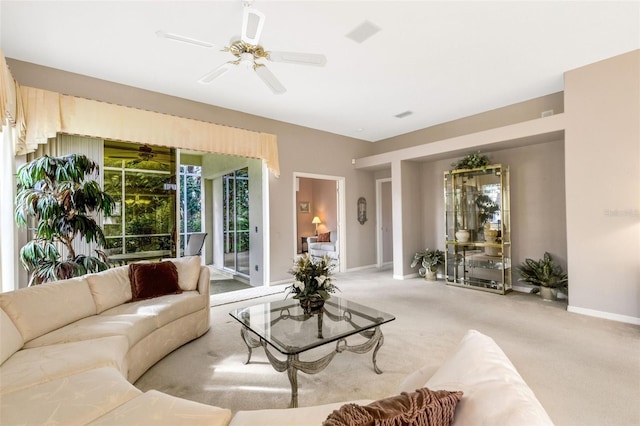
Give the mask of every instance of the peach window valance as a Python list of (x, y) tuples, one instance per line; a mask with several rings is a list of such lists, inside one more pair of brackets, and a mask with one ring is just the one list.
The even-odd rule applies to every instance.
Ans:
[[(277, 140), (275, 135), (230, 127), (207, 122), (66, 95), (31, 87), (21, 86), (14, 81), (8, 69), (3, 55), (2, 54), (0, 89), (0, 106), (2, 111), (13, 110), (13, 115), (9, 114), (11, 123), (17, 126), (20, 120), (18, 111), (24, 110), (22, 122), (26, 123), (26, 135), (17, 138), (15, 152), (20, 155), (32, 152), (41, 144), (60, 133), (64, 133), (108, 139), (150, 144), (205, 152), (238, 156), (265, 160), (267, 167), (278, 177), (279, 167)], [(3, 112), (2, 118), (3, 122), (7, 113)]]

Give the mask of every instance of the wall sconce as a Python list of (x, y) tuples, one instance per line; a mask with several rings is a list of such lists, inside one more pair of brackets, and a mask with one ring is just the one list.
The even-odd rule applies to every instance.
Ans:
[(357, 202), (358, 218), (359, 223), (362, 225), (367, 221), (366, 210), (366, 200), (364, 197), (360, 197)]
[(315, 224), (315, 234), (317, 237), (318, 233), (318, 224), (322, 223), (321, 222), (318, 216), (315, 216), (312, 221), (312, 224)]

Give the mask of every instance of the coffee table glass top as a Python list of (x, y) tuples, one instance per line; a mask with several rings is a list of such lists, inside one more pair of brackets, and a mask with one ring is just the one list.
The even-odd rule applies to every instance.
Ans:
[(274, 348), (283, 354), (297, 354), (339, 339), (371, 329), (395, 319), (393, 315), (341, 298), (333, 296), (326, 300), (322, 309), (313, 315), (305, 314), (297, 299), (289, 299), (254, 305), (232, 311), (230, 315)]

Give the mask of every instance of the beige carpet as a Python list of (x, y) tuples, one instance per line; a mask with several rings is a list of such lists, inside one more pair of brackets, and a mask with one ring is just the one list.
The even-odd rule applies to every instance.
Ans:
[[(393, 280), (390, 271), (371, 270), (338, 274), (336, 283), (343, 291), (338, 295), (394, 314), (397, 319), (382, 328), (386, 341), (378, 354), (378, 365), (384, 372), (379, 376), (372, 371), (371, 354), (340, 353), (322, 373), (314, 375), (299, 374), (299, 406), (356, 399), (379, 398), (394, 394), (405, 376), (425, 364), (435, 371), (468, 329), (476, 329), (495, 339), (533, 390), (557, 425), (640, 425), (640, 327), (566, 312), (563, 302), (545, 302), (533, 295), (514, 293), (504, 296), (448, 286), (441, 282), (427, 282), (421, 279)], [(237, 410), (288, 406), (290, 389), (286, 374), (274, 372), (261, 349), (255, 349), (251, 364), (245, 365), (247, 350), (240, 336), (240, 325), (227, 314), (232, 309), (268, 300), (282, 299), (284, 294), (280, 294), (212, 307), (212, 328), (205, 336), (178, 349), (151, 368), (136, 384), (142, 390), (155, 389), (196, 401)], [(327, 353), (318, 348), (318, 355)]]

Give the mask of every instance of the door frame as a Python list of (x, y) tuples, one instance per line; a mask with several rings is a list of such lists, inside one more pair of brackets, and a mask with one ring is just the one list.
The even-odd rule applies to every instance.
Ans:
[[(386, 265), (384, 263), (383, 236), (382, 230), (381, 228), (383, 223), (382, 212), (382, 184), (387, 182), (391, 182), (393, 178), (386, 178), (376, 179), (376, 225), (376, 267), (381, 268)], [(394, 262), (392, 260), (391, 264)]]
[[(347, 261), (346, 249), (347, 245), (345, 228), (346, 220), (346, 213), (345, 188), (346, 178), (342, 176), (337, 176), (298, 172), (293, 172), (292, 199), (292, 205), (293, 217), (296, 218), (297, 210), (296, 194), (298, 187), (298, 178), (308, 178), (313, 179), (328, 180), (336, 182), (337, 194), (337, 206), (338, 212), (337, 219), (337, 235), (339, 259), (339, 263), (338, 272), (345, 272)], [(292, 241), (292, 251), (294, 254), (293, 258), (298, 257), (297, 248), (297, 221), (292, 221), (293, 226)]]

